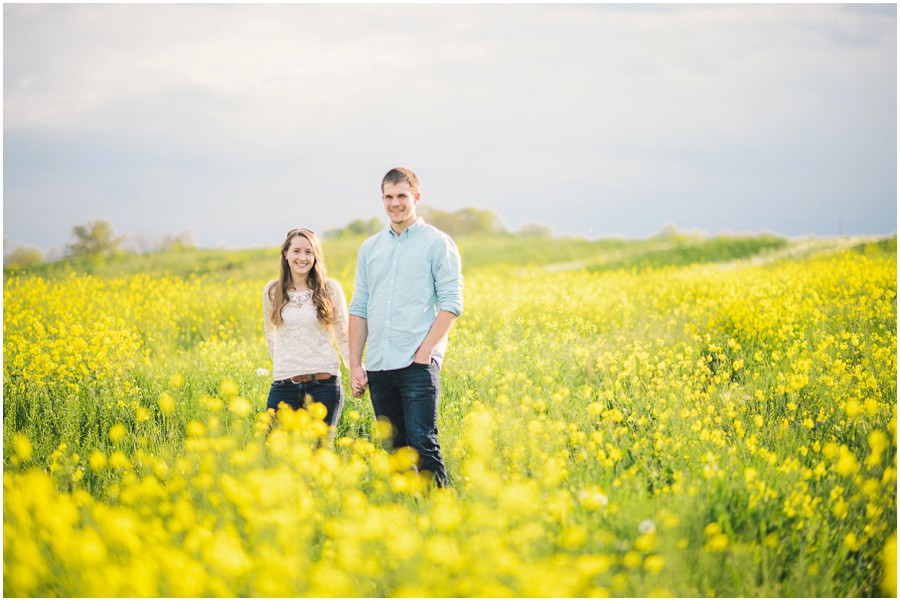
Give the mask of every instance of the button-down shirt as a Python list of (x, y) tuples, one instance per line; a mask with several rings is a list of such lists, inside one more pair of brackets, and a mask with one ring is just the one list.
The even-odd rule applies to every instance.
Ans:
[[(398, 235), (390, 226), (366, 240), (360, 247), (353, 295), (348, 313), (367, 319), (366, 369), (373, 371), (400, 369), (410, 365), (417, 349), (424, 340), (440, 309), (460, 316), (463, 310), (461, 261), (458, 249), (448, 235), (428, 224), (420, 217)], [(445, 335), (434, 349), (432, 356), (440, 366), (447, 343)]]

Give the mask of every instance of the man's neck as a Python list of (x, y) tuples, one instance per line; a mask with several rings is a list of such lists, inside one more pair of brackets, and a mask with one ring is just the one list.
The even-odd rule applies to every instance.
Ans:
[(412, 225), (414, 224), (417, 219), (417, 216), (414, 216), (409, 220), (400, 224), (391, 223), (391, 228), (395, 234), (399, 235), (401, 234)]

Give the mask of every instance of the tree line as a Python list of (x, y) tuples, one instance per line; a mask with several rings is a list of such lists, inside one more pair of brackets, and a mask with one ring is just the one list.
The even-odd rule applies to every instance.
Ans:
[[(512, 235), (542, 238), (552, 237), (551, 227), (540, 224), (529, 224), (514, 233), (503, 227), (500, 218), (493, 212), (485, 209), (465, 208), (454, 211), (446, 211), (428, 206), (420, 206), (417, 211), (425, 221), (452, 236), (483, 236)], [(66, 245), (61, 258), (100, 260), (128, 252), (124, 247), (126, 236), (116, 234), (111, 224), (104, 220), (96, 220), (73, 227), (71, 234), (74, 240)], [(157, 244), (148, 244), (141, 236), (128, 240), (137, 252), (176, 251), (196, 248), (191, 231), (186, 231), (177, 235), (165, 234)], [(21, 245), (8, 250), (8, 240), (4, 237), (4, 265), (9, 267), (39, 264), (48, 259), (38, 247)], [(325, 238), (372, 235), (385, 228), (385, 220), (377, 218), (354, 220), (344, 227), (325, 231)]]
[[(454, 211), (446, 211), (425, 205), (417, 206), (417, 212), (429, 224), (452, 236), (476, 236), (511, 235), (546, 238), (553, 237), (551, 227), (541, 224), (527, 224), (514, 234), (502, 226), (499, 216), (487, 209), (465, 208)], [(385, 220), (378, 218), (356, 219), (343, 228), (329, 230), (325, 232), (325, 237), (337, 237), (371, 235), (385, 228)]]
[[(73, 227), (71, 234), (74, 241), (66, 245), (62, 255), (48, 259), (85, 259), (100, 260), (128, 252), (124, 246), (127, 238), (123, 235), (117, 235), (109, 222), (104, 220), (96, 220)], [(165, 234), (156, 244), (148, 244), (142, 236), (135, 237), (129, 241), (136, 252), (174, 251), (195, 248), (192, 234), (189, 230), (178, 234)], [(8, 239), (4, 238), (4, 266), (23, 266), (39, 264), (48, 260), (41, 249), (33, 246), (23, 245), (8, 249)]]

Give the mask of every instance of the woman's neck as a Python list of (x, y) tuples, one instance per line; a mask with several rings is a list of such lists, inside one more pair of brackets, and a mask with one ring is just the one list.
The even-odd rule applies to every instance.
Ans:
[(299, 282), (297, 278), (292, 277), (289, 285), (289, 289), (294, 291), (301, 292), (305, 291), (309, 289), (306, 279), (299, 280)]

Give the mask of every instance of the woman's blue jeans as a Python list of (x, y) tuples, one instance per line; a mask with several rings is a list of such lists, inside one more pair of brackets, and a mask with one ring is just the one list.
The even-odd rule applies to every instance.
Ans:
[(327, 409), (325, 423), (332, 427), (336, 427), (341, 414), (344, 398), (343, 388), (339, 376), (335, 375), (328, 379), (299, 383), (276, 381), (271, 384), (267, 402), (267, 409), (273, 409), (277, 410), (280, 403), (285, 403), (295, 411), (306, 406), (306, 398), (308, 394), (314, 402), (321, 402)]
[(437, 422), (440, 387), (440, 368), (435, 360), (429, 365), (414, 363), (402, 369), (367, 372), (370, 395), (376, 417), (385, 417), (390, 420), (392, 427), (391, 445), (395, 449), (408, 446), (416, 450), (419, 456), (418, 470), (431, 472), (438, 486), (447, 486), (448, 480), (439, 445)]

